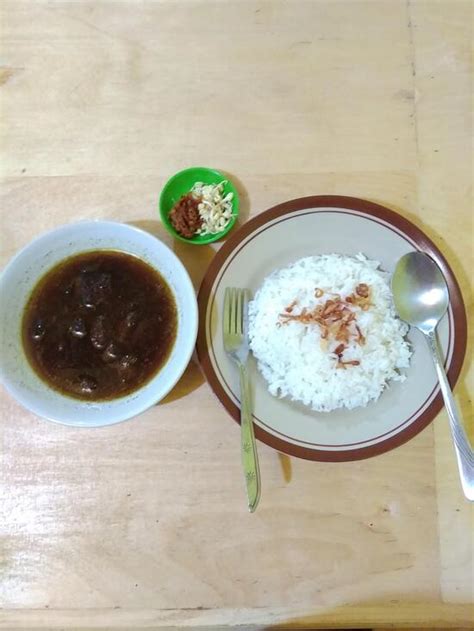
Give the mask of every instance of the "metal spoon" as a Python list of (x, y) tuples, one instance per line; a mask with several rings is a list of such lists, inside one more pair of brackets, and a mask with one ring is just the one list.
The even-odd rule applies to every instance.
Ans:
[(438, 266), (427, 254), (420, 252), (410, 252), (399, 260), (392, 278), (392, 289), (395, 306), (401, 318), (424, 334), (432, 355), (449, 419), (463, 490), (467, 499), (474, 501), (474, 454), (466, 434), (443, 366), (443, 362), (436, 336), (436, 327), (447, 310), (449, 299), (448, 290), (444, 276)]

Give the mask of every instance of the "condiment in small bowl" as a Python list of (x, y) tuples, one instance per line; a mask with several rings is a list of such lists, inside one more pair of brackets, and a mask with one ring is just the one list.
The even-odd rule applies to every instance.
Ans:
[[(161, 193), (159, 201), (159, 210), (162, 223), (171, 235), (184, 242), (197, 245), (209, 244), (222, 238), (233, 228), (237, 219), (239, 210), (239, 200), (237, 190), (230, 180), (223, 174), (216, 170), (204, 167), (192, 167), (179, 172), (169, 179)], [(202, 215), (206, 213), (206, 203), (201, 207), (199, 193), (203, 186), (216, 186), (221, 185), (217, 193), (220, 199), (224, 202), (225, 211), (216, 213), (221, 216), (212, 227), (212, 232), (208, 230), (204, 224)], [(170, 216), (174, 208), (184, 198), (184, 207), (179, 210), (186, 213), (186, 201), (190, 207), (190, 211), (199, 222), (196, 226), (197, 230), (202, 230), (201, 234), (195, 233), (191, 236), (184, 236), (175, 226)], [(221, 220), (222, 228), (218, 226)]]

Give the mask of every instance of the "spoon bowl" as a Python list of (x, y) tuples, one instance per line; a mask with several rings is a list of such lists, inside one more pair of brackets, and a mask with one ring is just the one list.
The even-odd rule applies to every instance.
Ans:
[(425, 332), (434, 329), (446, 312), (449, 302), (449, 295), (446, 281), (438, 266), (429, 256), (421, 252), (413, 252), (401, 257), (392, 278), (392, 289), (396, 308), (401, 318), (409, 324)]

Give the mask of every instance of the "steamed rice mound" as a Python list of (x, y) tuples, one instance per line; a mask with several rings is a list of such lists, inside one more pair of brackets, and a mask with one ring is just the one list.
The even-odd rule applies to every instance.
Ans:
[[(266, 278), (249, 305), (249, 329), (250, 347), (272, 395), (301, 402), (316, 411), (326, 412), (339, 408), (350, 409), (376, 401), (390, 380), (403, 381), (406, 377), (399, 371), (408, 367), (411, 353), (405, 337), (409, 327), (395, 315), (387, 274), (379, 269), (379, 262), (366, 259), (362, 254), (353, 257), (330, 254), (300, 259), (288, 267), (276, 271)], [(316, 322), (293, 319), (293, 314), (321, 312), (335, 294), (343, 300), (357, 295), (356, 288), (367, 286), (371, 290), (367, 306), (347, 305), (353, 312), (353, 328), (357, 323), (358, 333), (345, 340), (342, 357), (340, 341)]]

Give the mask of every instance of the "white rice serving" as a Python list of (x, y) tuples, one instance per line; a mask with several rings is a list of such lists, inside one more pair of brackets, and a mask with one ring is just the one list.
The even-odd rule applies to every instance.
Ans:
[[(379, 263), (360, 254), (354, 257), (331, 254), (304, 258), (268, 276), (249, 305), (249, 329), (250, 347), (272, 395), (301, 402), (316, 411), (329, 411), (344, 407), (350, 409), (368, 404), (378, 398), (390, 380), (403, 381), (406, 377), (398, 371), (409, 366), (411, 352), (405, 337), (409, 327), (395, 315), (388, 279), (390, 274), (379, 270)], [(350, 331), (341, 345), (337, 321), (326, 328), (316, 320), (305, 321), (331, 309), (339, 299), (340, 314), (348, 314)], [(369, 287), (370, 298), (361, 298), (359, 307), (359, 288)]]

